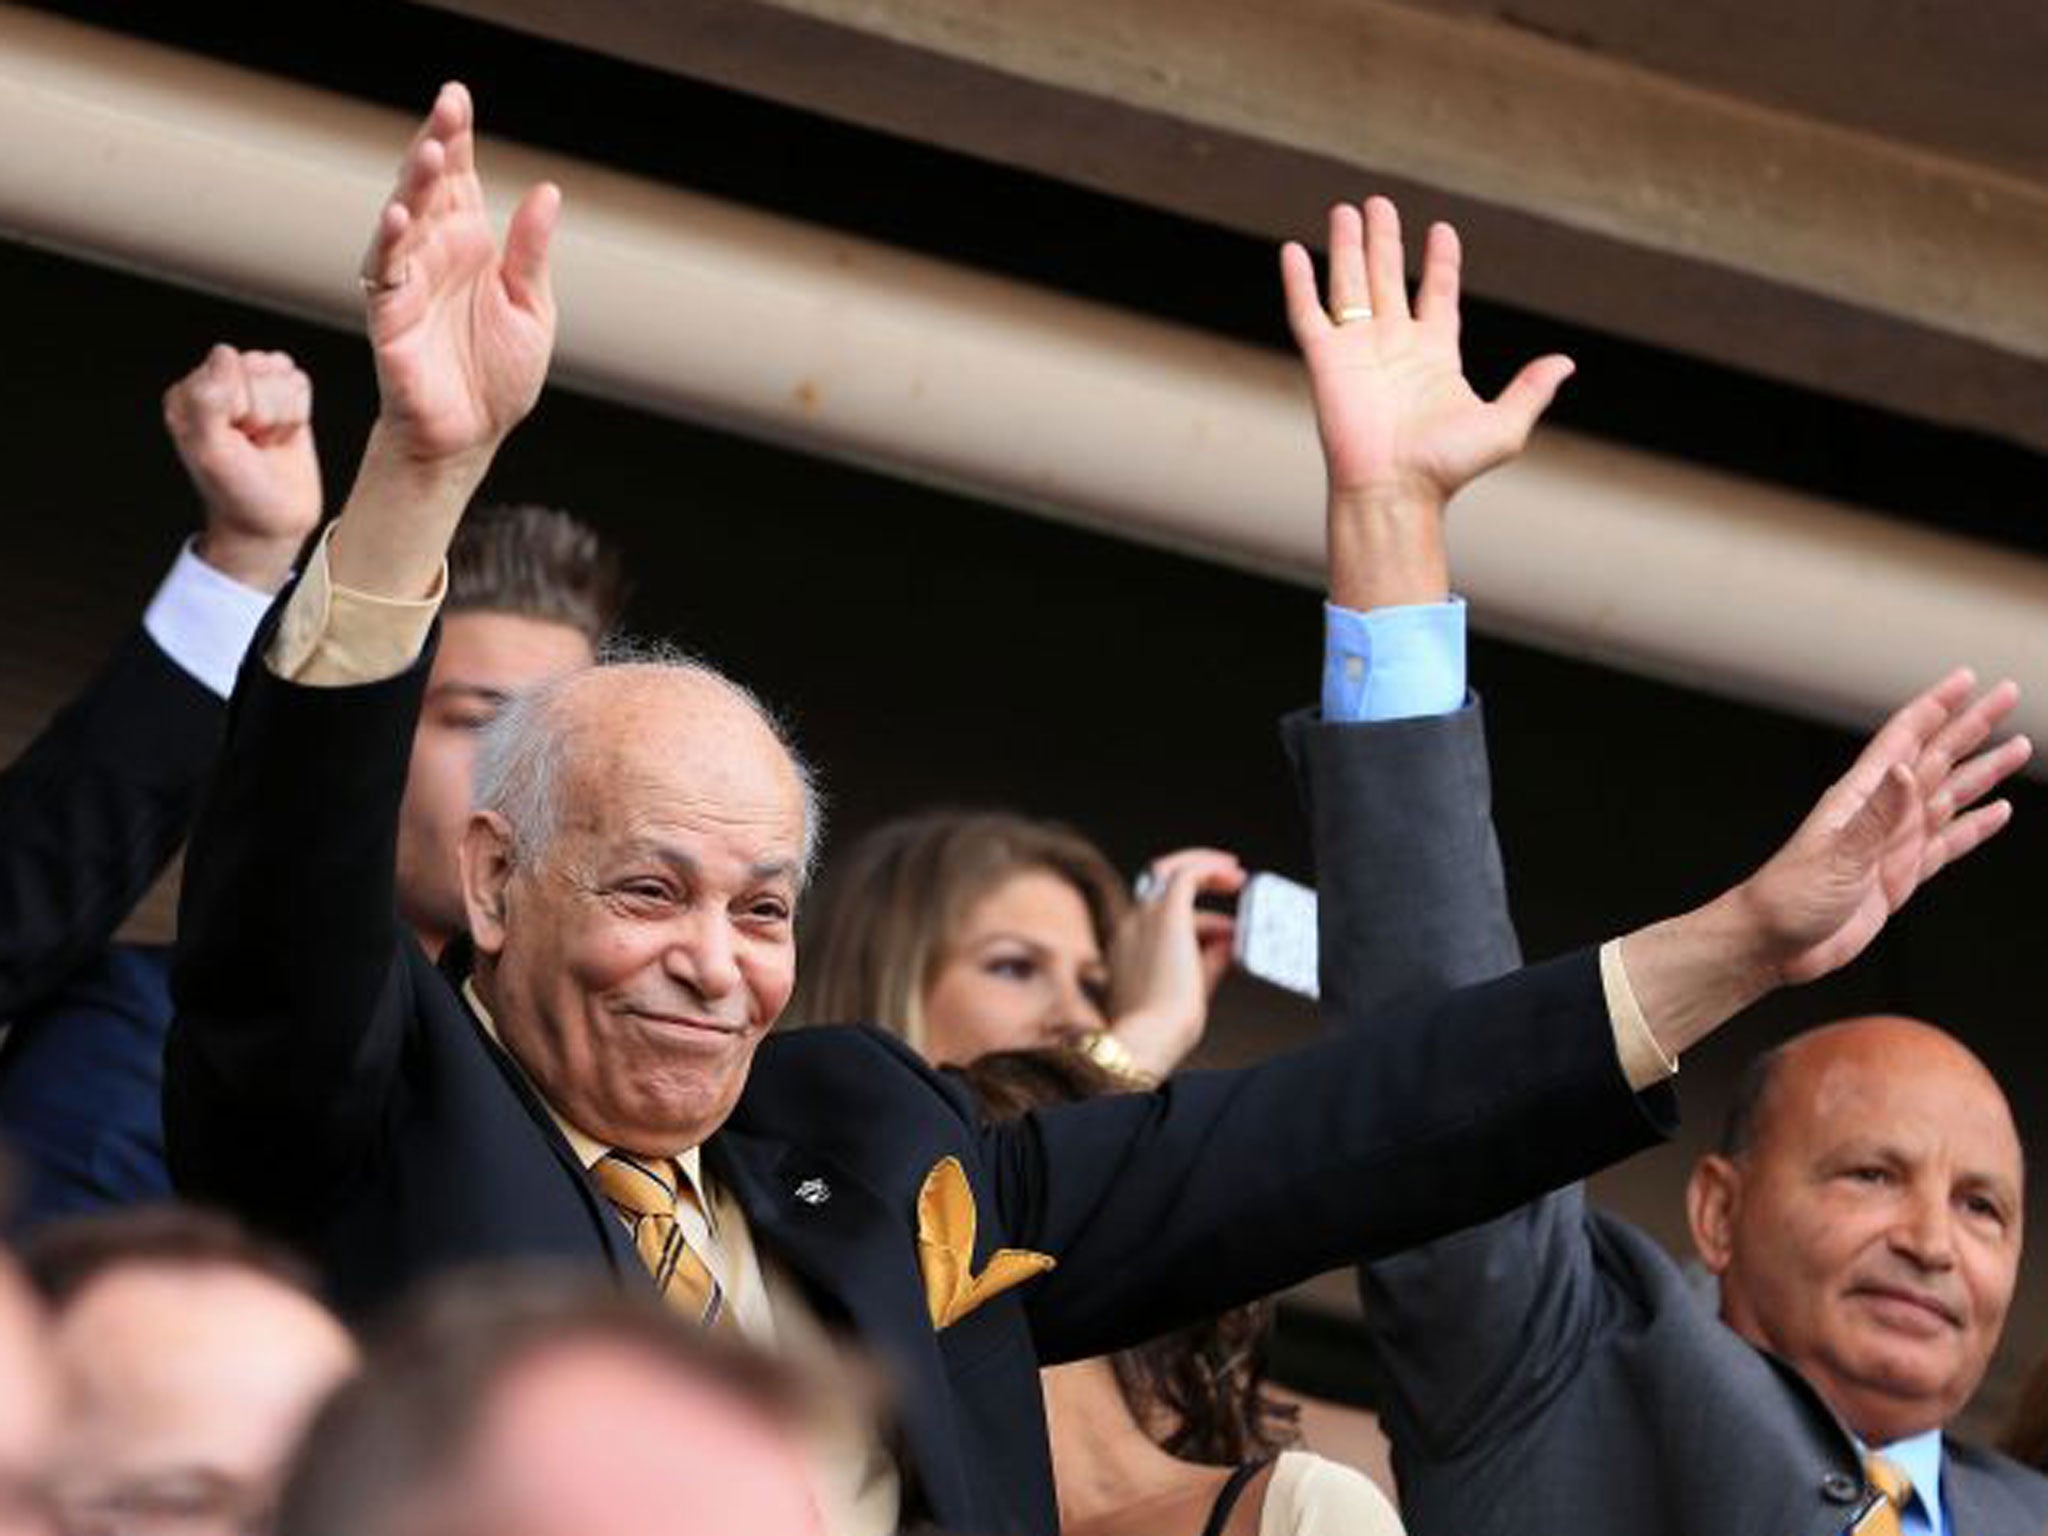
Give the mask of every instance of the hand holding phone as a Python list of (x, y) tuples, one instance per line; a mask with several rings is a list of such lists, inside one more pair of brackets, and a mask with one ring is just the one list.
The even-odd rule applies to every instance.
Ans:
[(1314, 889), (1271, 872), (1252, 873), (1239, 895), (1234, 941), (1234, 958), (1243, 969), (1265, 981), (1313, 1000), (1319, 996), (1318, 900)]

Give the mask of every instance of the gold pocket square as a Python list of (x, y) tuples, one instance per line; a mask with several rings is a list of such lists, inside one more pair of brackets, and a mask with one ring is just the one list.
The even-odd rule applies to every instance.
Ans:
[(978, 1223), (972, 1193), (960, 1162), (949, 1156), (937, 1163), (925, 1179), (918, 1198), (918, 1251), (929, 1311), (935, 1330), (945, 1329), (1000, 1292), (1053, 1268), (1056, 1261), (1049, 1255), (1026, 1250), (1002, 1249), (991, 1255), (980, 1275), (972, 1273), (972, 1258)]

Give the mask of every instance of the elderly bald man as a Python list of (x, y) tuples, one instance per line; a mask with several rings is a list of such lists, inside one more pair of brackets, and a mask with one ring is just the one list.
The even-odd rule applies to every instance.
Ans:
[[(364, 1310), (423, 1275), (480, 1258), (544, 1258), (605, 1267), (697, 1319), (801, 1355), (850, 1331), (897, 1382), (901, 1441), (856, 1418), (821, 1428), (819, 1502), (833, 1532), (885, 1532), (922, 1515), (960, 1531), (1055, 1532), (1038, 1367), (1107, 1352), (1346, 1262), (1481, 1220), (1643, 1145), (1663, 1123), (1670, 1059), (1766, 990), (1844, 964), (1925, 876), (2002, 825), (2002, 806), (1964, 809), (2014, 764), (1953, 752), (1996, 709), (1953, 677), (1908, 706), (1770, 863), (1708, 907), (1288, 1058), (989, 1127), (962, 1088), (874, 1029), (815, 1029), (764, 1042), (794, 979), (793, 920), (818, 829), (805, 769), (747, 693), (701, 666), (634, 664), (571, 676), (500, 717), (462, 849), (468, 937), (431, 966), (390, 911), (392, 840), (446, 545), (494, 450), (539, 394), (554, 330), (547, 255), (560, 195), (533, 188), (497, 250), (483, 210), (467, 93), (447, 87), (408, 153), (363, 267), (381, 411), (347, 507), (243, 670), (220, 775), (189, 859), (165, 1110), (174, 1177), (308, 1247), (346, 1307)], [(1462, 432), (1516, 426), (1467, 392), (1430, 399)]]
[[(2021, 1247), (2023, 1164), (2011, 1109), (1987, 1068), (1955, 1039), (1926, 1023), (1884, 1016), (1820, 1027), (1756, 1059), (1744, 1077), (1718, 1151), (1699, 1160), (1687, 1189), (1695, 1250), (1718, 1279), (1718, 1306), (1654, 1239), (1588, 1204), (1575, 1185), (1475, 1230), (1365, 1265), (1360, 1275), (1386, 1387), (1384, 1410), (1409, 1529), (1418, 1536), (1517, 1536), (1529, 1530), (1573, 1530), (1593, 1536), (1714, 1536), (1736, 1530), (1827, 1536), (1853, 1528), (1867, 1536), (2033, 1536), (2048, 1525), (2048, 1478), (1945, 1433), (1985, 1374), (2013, 1291)], [(1438, 986), (1465, 984), (1514, 966), (1518, 956), (1483, 802), (1465, 808), (1466, 836), (1441, 840), (1408, 867), (1419, 900), (1461, 898), (1459, 922), (1418, 963)], [(1352, 963), (1344, 937), (1366, 910), (1350, 863), (1324, 862), (1324, 1000), (1342, 1015), (1373, 1006), (1384, 983)], [(1341, 775), (1316, 783), (1317, 801), (1345, 796)]]

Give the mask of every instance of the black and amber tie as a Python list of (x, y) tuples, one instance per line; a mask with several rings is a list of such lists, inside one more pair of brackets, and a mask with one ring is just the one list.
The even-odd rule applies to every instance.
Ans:
[(1913, 1494), (1912, 1482), (1897, 1465), (1881, 1456), (1869, 1455), (1864, 1459), (1864, 1471), (1869, 1482), (1882, 1496), (1855, 1526), (1854, 1536), (1903, 1536), (1902, 1515)]
[(668, 1305), (707, 1329), (729, 1324), (723, 1290), (704, 1259), (687, 1242), (677, 1212), (686, 1204), (701, 1216), (704, 1210), (695, 1190), (668, 1159), (652, 1160), (613, 1150), (601, 1157), (593, 1171), (600, 1188), (629, 1226), (638, 1253)]

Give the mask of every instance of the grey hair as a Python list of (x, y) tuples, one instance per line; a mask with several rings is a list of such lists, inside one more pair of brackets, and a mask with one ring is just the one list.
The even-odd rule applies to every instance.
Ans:
[[(515, 696), (502, 707), (480, 735), (473, 784), (472, 807), (501, 815), (510, 827), (513, 859), (524, 864), (537, 857), (558, 831), (569, 734), (558, 719), (560, 700), (582, 672), (572, 672)], [(596, 668), (623, 666), (648, 667), (698, 677), (724, 687), (753, 713), (784, 750), (800, 784), (804, 826), (798, 888), (809, 885), (823, 840), (826, 801), (814, 769), (800, 751), (786, 722), (753, 692), (710, 663), (667, 641), (622, 637), (607, 641), (596, 659)]]

